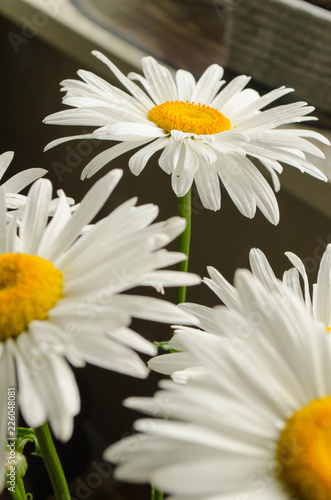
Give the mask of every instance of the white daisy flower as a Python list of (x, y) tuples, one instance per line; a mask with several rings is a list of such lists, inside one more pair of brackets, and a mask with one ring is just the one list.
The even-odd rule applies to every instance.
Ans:
[(185, 221), (177, 217), (151, 225), (158, 213), (158, 208), (152, 204), (135, 207), (136, 198), (121, 205), (108, 216), (86, 230), (81, 231), (97, 214), (120, 179), (122, 171), (114, 170), (93, 186), (73, 214), (63, 194), (50, 223), (47, 216), (52, 194), (51, 182), (43, 179), (34, 183), (27, 198), (18, 232), (16, 223), (17, 211), (9, 222), (6, 216), (4, 189), (0, 189), (0, 372), (1, 386), (0, 445), (4, 445), (7, 410), (6, 401), (8, 387), (18, 387), (18, 399), (21, 412), (28, 425), (36, 429), (48, 420), (57, 439), (66, 440), (71, 436), (74, 416), (80, 411), (80, 400), (77, 386), (70, 365), (81, 367), (88, 363), (130, 375), (145, 378), (149, 370), (133, 349), (152, 355), (156, 352), (155, 346), (129, 328), (132, 317), (164, 322), (190, 321), (190, 315), (168, 302), (156, 298), (120, 293), (139, 285), (151, 285), (159, 287), (197, 284), (200, 280), (196, 275), (160, 269), (184, 260), (186, 255), (166, 251), (163, 247), (181, 233), (185, 226)]
[[(23, 195), (19, 194), (23, 189), (33, 182), (47, 173), (47, 170), (39, 168), (32, 168), (21, 171), (9, 179), (1, 185), (5, 192), (5, 199), (7, 208), (16, 209), (25, 203), (26, 197)], [(0, 154), (0, 181), (8, 168), (14, 156), (14, 152), (10, 151)]]
[[(219, 314), (221, 329), (223, 324), (236, 329), (239, 322), (246, 325), (249, 338), (239, 349), (231, 351), (221, 337), (185, 332), (181, 333), (181, 342), (209, 372), (207, 377), (202, 375), (182, 385), (167, 380), (161, 383), (161, 390), (152, 398), (129, 398), (124, 405), (167, 420), (154, 418), (137, 420), (134, 428), (142, 433), (129, 437), (110, 447), (104, 454), (107, 459), (119, 465), (115, 472), (117, 479), (134, 482), (150, 482), (170, 495), (171, 500), (329, 500), (331, 493), (331, 371), (330, 365), (331, 338), (320, 323), (315, 321), (302, 302), (292, 292), (272, 293), (247, 271), (239, 271), (236, 277), (236, 285), (242, 308), (241, 314), (223, 307)], [(247, 317), (254, 315), (259, 319), (254, 328), (247, 325)]]
[[(129, 161), (129, 167), (135, 175), (140, 174), (153, 154), (162, 151), (158, 164), (167, 174), (171, 174), (172, 188), (178, 197), (183, 197), (195, 182), (202, 203), (207, 209), (219, 210), (221, 205), (220, 180), (242, 214), (250, 218), (254, 217), (257, 206), (274, 225), (279, 222), (279, 210), (274, 193), (253, 162), (257, 159), (269, 172), (277, 192), (280, 186), (277, 174), (283, 172), (280, 162), (288, 164), (319, 179), (326, 181), (326, 176), (304, 157), (306, 152), (324, 158), (323, 153), (305, 138), (312, 138), (329, 145), (328, 139), (313, 131), (296, 128), (288, 130), (278, 129), (284, 125), (314, 119), (308, 115), (314, 108), (301, 101), (260, 111), (265, 107), (294, 89), (282, 87), (262, 96), (252, 89), (244, 89), (250, 78), (241, 74), (220, 90), (223, 85), (223, 68), (216, 64), (209, 66), (197, 83), (191, 73), (183, 70), (177, 70), (175, 80), (169, 70), (150, 57), (142, 58), (144, 77), (132, 72), (127, 77), (101, 53), (94, 51), (94, 55), (104, 63), (129, 93), (120, 90), (92, 73), (85, 71), (77, 72), (83, 81), (67, 80), (62, 82), (62, 90), (66, 92), (63, 102), (74, 109), (58, 112), (45, 118), (44, 123), (62, 125), (80, 125), (97, 127), (93, 133), (63, 138), (51, 142), (46, 149), (72, 139), (93, 138), (120, 142), (96, 156), (83, 170), (81, 178), (90, 177), (115, 158), (126, 152), (139, 148)], [(141, 87), (132, 81), (137, 80)]]
[[(305, 305), (310, 314), (318, 321), (322, 322), (327, 331), (331, 330), (331, 244), (329, 244), (324, 253), (321, 260), (317, 278), (317, 283), (312, 285), (313, 293), (311, 298), (309, 279), (303, 262), (298, 256), (291, 252), (285, 253), (294, 267), (284, 272), (283, 281), (297, 296)], [(165, 354), (152, 358), (148, 364), (151, 369), (162, 374), (170, 375), (178, 382), (186, 382), (187, 378), (200, 373), (202, 368), (198, 366), (197, 360), (191, 353), (183, 352), (184, 349), (176, 335), (186, 329), (186, 327), (178, 327), (175, 331), (175, 336), (169, 341), (169, 347), (179, 352)], [(241, 314), (243, 309), (238, 292), (214, 267), (208, 267), (209, 278), (204, 278), (203, 281), (227, 307)], [(196, 317), (196, 324), (206, 333), (219, 336), (224, 334), (224, 329), (219, 326), (218, 307), (212, 308), (198, 304), (185, 303), (179, 306)], [(252, 273), (272, 293), (280, 293), (280, 282), (276, 277), (265, 255), (261, 250), (254, 248), (250, 252), (249, 257)], [(246, 341), (246, 330), (239, 325), (236, 330), (227, 330), (226, 338), (229, 345), (236, 347)], [(254, 324), (255, 320), (253, 316), (251, 320)], [(195, 329), (188, 328), (192, 333)]]

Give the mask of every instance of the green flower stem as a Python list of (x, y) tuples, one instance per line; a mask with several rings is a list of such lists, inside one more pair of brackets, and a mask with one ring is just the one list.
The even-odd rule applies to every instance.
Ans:
[(15, 482), (15, 491), (8, 490), (8, 491), (10, 495), (13, 500), (26, 500), (27, 496), (25, 492), (25, 489), (24, 484), (22, 478), (18, 478)]
[[(190, 247), (191, 227), (191, 190), (189, 190), (187, 194), (182, 197), (178, 197), (178, 215), (186, 219), (186, 227), (184, 232), (179, 236), (178, 243), (178, 251), (183, 253), (187, 255), (187, 259), (177, 264), (177, 271), (187, 272), (188, 268), (189, 251)], [(178, 304), (185, 302), (186, 296), (186, 286), (176, 287), (175, 298), (175, 303)], [(151, 493), (151, 500), (163, 500), (164, 497), (163, 492), (156, 490), (152, 484)]]
[(70, 495), (63, 469), (56, 451), (50, 431), (47, 422), (46, 422), (40, 427), (34, 430), (38, 441), (39, 448), (50, 478), (53, 488), (56, 500), (70, 500)]
[[(189, 190), (187, 194), (183, 197), (178, 197), (178, 215), (186, 219), (186, 228), (184, 232), (179, 236), (178, 243), (178, 251), (187, 254), (187, 260), (180, 262), (177, 266), (177, 270), (180, 271), (187, 272), (188, 268), (189, 251), (190, 247), (191, 227), (191, 190)], [(175, 303), (178, 304), (185, 302), (186, 296), (186, 286), (176, 288), (175, 299)]]

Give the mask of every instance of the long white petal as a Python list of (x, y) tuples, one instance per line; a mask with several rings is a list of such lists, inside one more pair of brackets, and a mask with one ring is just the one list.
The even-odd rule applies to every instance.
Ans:
[(20, 232), (20, 236), (22, 239), (22, 251), (31, 254), (37, 254), (41, 239), (48, 220), (49, 206), (52, 193), (52, 185), (50, 181), (45, 179), (41, 179), (35, 182), (30, 190), (25, 207)]
[(204, 104), (209, 105), (215, 96), (218, 91), (220, 87), (220, 81), (224, 73), (224, 71), (222, 67), (216, 64), (213, 64), (207, 68), (198, 81), (193, 91), (191, 96), (190, 101)]
[(108, 58), (98, 51), (94, 50), (92, 54), (105, 64), (107, 65), (114, 75), (129, 91), (130, 93), (148, 109), (152, 108), (154, 104), (144, 92), (121, 72)]
[(313, 299), (313, 303), (314, 315), (318, 320), (322, 321), (328, 328), (331, 324), (331, 313), (330, 309), (331, 299), (331, 245), (329, 244), (326, 249), (321, 260), (317, 280), (317, 284), (314, 290)]
[(167, 144), (169, 140), (168, 138), (159, 138), (154, 141), (141, 149), (130, 158), (129, 163), (129, 167), (131, 171), (134, 175), (139, 175), (144, 168), (151, 157), (154, 153), (164, 148)]
[(118, 169), (115, 169), (95, 183), (91, 190), (87, 193), (79, 207), (68, 222), (67, 222), (60, 235), (53, 247), (52, 252), (52, 259), (54, 259), (72, 244), (80, 234), (83, 227), (93, 219), (110, 195), (122, 176), (122, 171)]
[(8, 151), (6, 152), (1, 154), (0, 157), (0, 179), (1, 179), (6, 171), (12, 160), (14, 156), (14, 152), (12, 151)]
[(151, 57), (146, 57), (142, 59), (142, 68), (149, 86), (149, 93), (157, 105), (167, 101), (175, 101), (178, 99), (177, 88), (170, 72), (166, 67), (159, 64), (156, 60)]
[(119, 156), (125, 153), (143, 145), (148, 141), (144, 140), (137, 140), (139, 141), (126, 142), (128, 143), (123, 142), (111, 147), (100, 153), (96, 156), (87, 164), (83, 170), (81, 175), (81, 179), (89, 178), (96, 173), (108, 163)]
[(212, 164), (213, 165), (203, 165), (199, 167), (196, 173), (194, 178), (201, 201), (204, 207), (215, 211), (219, 210), (221, 206), (221, 193), (220, 189), (219, 180), (216, 167)]
[(178, 92), (178, 99), (185, 102), (190, 100), (196, 86), (196, 82), (194, 76), (189, 72), (181, 69), (176, 72), (176, 80)]

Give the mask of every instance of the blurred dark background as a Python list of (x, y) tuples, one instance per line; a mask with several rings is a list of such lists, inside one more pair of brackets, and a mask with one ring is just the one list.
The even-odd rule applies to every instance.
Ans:
[[(46, 115), (62, 109), (59, 82), (64, 79), (76, 77), (76, 72), (82, 65), (51, 47), (37, 37), (31, 38), (16, 54), (8, 40), (8, 33), (21, 33), (20, 28), (0, 16), (1, 43), (0, 114), (1, 119), (0, 152), (15, 150), (15, 157), (8, 171), (8, 176), (27, 168), (38, 166), (47, 169), (55, 190), (61, 188), (78, 202), (98, 178), (111, 168), (122, 168), (125, 174), (101, 214), (103, 216), (129, 198), (138, 196), (139, 204), (154, 203), (160, 207), (159, 220), (167, 219), (177, 213), (177, 200), (171, 188), (170, 179), (158, 166), (156, 157), (152, 159), (139, 177), (133, 177), (127, 166), (130, 154), (124, 155), (89, 180), (80, 181), (80, 172), (87, 162), (106, 146), (85, 142), (72, 141), (43, 154), (43, 148), (48, 142), (59, 137), (82, 132), (78, 129), (43, 125), (42, 120)], [(297, 254), (305, 261), (311, 280), (315, 279), (319, 260), (326, 244), (331, 241), (331, 224), (329, 219), (283, 190), (277, 195), (282, 219), (275, 228), (258, 212), (253, 220), (246, 219), (238, 211), (223, 188), (222, 208), (217, 214), (202, 208), (195, 190), (193, 190), (192, 244), (190, 271), (206, 276), (206, 265), (216, 266), (231, 282), (236, 268), (248, 267), (248, 253), (251, 247), (260, 247), (266, 254), (279, 278), (290, 265), (283, 253), (289, 249)], [(153, 373), (146, 382), (90, 366), (75, 372), (82, 397), (82, 410), (76, 421), (74, 437), (66, 445), (58, 444), (58, 450), (70, 483), (72, 498), (83, 499), (144, 500), (150, 498), (149, 487), (120, 484), (114, 481), (111, 474), (112, 466), (102, 461), (102, 452), (106, 446), (131, 433), (137, 414), (122, 407), (121, 400), (132, 395), (152, 395), (157, 386), (158, 376)], [(30, 456), (26, 490), (33, 492), (35, 500), (51, 498), (51, 489), (40, 459)], [(135, 321), (133, 327), (151, 340), (168, 340), (171, 331), (167, 326)], [(205, 285), (188, 289), (187, 300), (213, 306), (219, 302)], [(166, 290), (166, 299), (173, 300), (173, 290)], [(136, 293), (154, 293), (146, 289)], [(200, 73), (205, 69), (201, 62)]]

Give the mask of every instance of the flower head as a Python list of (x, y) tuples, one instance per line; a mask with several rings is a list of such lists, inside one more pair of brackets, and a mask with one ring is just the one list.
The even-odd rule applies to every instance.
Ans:
[[(67, 137), (51, 142), (47, 148), (72, 139), (83, 138), (93, 138), (120, 142), (95, 157), (83, 170), (82, 178), (90, 177), (113, 159), (128, 151), (140, 148), (130, 159), (129, 167), (136, 176), (142, 171), (153, 154), (161, 151), (158, 164), (166, 173), (171, 174), (172, 187), (177, 196), (183, 197), (195, 182), (202, 204), (208, 209), (219, 210), (221, 205), (220, 180), (242, 214), (250, 218), (254, 216), (257, 206), (272, 223), (277, 224), (279, 219), (278, 205), (273, 191), (254, 163), (256, 159), (270, 172), (276, 192), (280, 187), (277, 174), (282, 172), (281, 161), (322, 180), (327, 180), (323, 173), (305, 158), (305, 152), (324, 158), (323, 153), (305, 138), (312, 138), (328, 144), (328, 140), (316, 132), (299, 128), (287, 130), (278, 128), (284, 125), (311, 120), (308, 114), (314, 109), (302, 101), (261, 110), (293, 90), (282, 87), (262, 96), (252, 89), (245, 89), (250, 77), (242, 75), (234, 78), (224, 89), (223, 68), (215, 64), (209, 67), (197, 82), (191, 73), (183, 70), (177, 70), (175, 80), (169, 70), (150, 57), (142, 58), (144, 77), (131, 72), (127, 78), (115, 65), (99, 52), (93, 51), (94, 55), (107, 65), (114, 75), (129, 93), (120, 90), (93, 74), (86, 71), (77, 72), (83, 81), (67, 80), (61, 83), (66, 94), (62, 102), (74, 109), (59, 112), (44, 118), (46, 123), (64, 125), (82, 125), (96, 127), (93, 133)], [(137, 80), (140, 86), (132, 81)]]
[[(163, 247), (183, 231), (186, 222), (178, 217), (152, 224), (159, 210), (155, 205), (135, 206), (136, 199), (126, 202), (96, 224), (87, 226), (99, 211), (120, 179), (122, 171), (114, 170), (93, 186), (76, 210), (72, 211), (65, 195), (60, 192), (60, 200), (50, 221), (48, 217), (52, 194), (51, 182), (43, 179), (33, 183), (23, 210), (18, 211), (10, 218), (6, 218), (5, 193), (0, 189), (0, 350), (1, 406), (0, 424), (3, 430), (6, 419), (6, 388), (19, 386), (19, 406), (28, 426), (38, 427), (48, 420), (56, 437), (65, 441), (71, 436), (74, 416), (79, 412), (80, 400), (77, 386), (70, 365), (83, 366), (88, 363), (137, 377), (147, 377), (148, 369), (134, 350), (153, 355), (156, 349), (152, 344), (129, 328), (132, 317), (165, 322), (189, 320), (190, 315), (164, 300), (125, 293), (135, 286), (151, 285), (159, 289), (168, 286), (197, 284), (200, 279), (194, 275), (161, 269), (185, 259), (183, 254), (166, 251)], [(17, 224), (18, 215), (23, 219)]]
[(130, 398), (125, 402), (127, 406), (167, 420), (151, 419), (138, 420), (134, 426), (141, 434), (131, 436), (110, 447), (105, 453), (106, 459), (119, 464), (115, 472), (118, 479), (135, 482), (151, 482), (159, 489), (171, 494), (171, 500), (261, 499), (266, 500), (328, 500), (331, 492), (331, 443), (330, 439), (331, 419), (331, 338), (320, 323), (315, 321), (302, 302), (280, 282), (278, 291), (271, 292), (247, 271), (238, 271), (235, 282), (242, 307), (241, 313), (223, 307), (219, 311), (220, 329), (237, 328), (238, 322), (245, 323), (251, 315), (258, 319), (254, 327), (247, 324), (248, 340), (235, 350), (230, 349), (222, 337), (187, 331), (180, 333), (182, 343), (207, 371), (190, 379), (183, 385), (163, 380), (160, 391), (152, 398)]
[[(47, 170), (39, 168), (32, 168), (30, 169), (24, 170), (16, 174), (1, 185), (5, 192), (6, 207), (13, 209), (16, 209), (25, 203), (26, 198), (24, 195), (18, 194), (26, 187), (33, 182), (47, 173)], [(14, 156), (14, 152), (8, 151), (0, 155), (0, 179), (3, 177)]]

